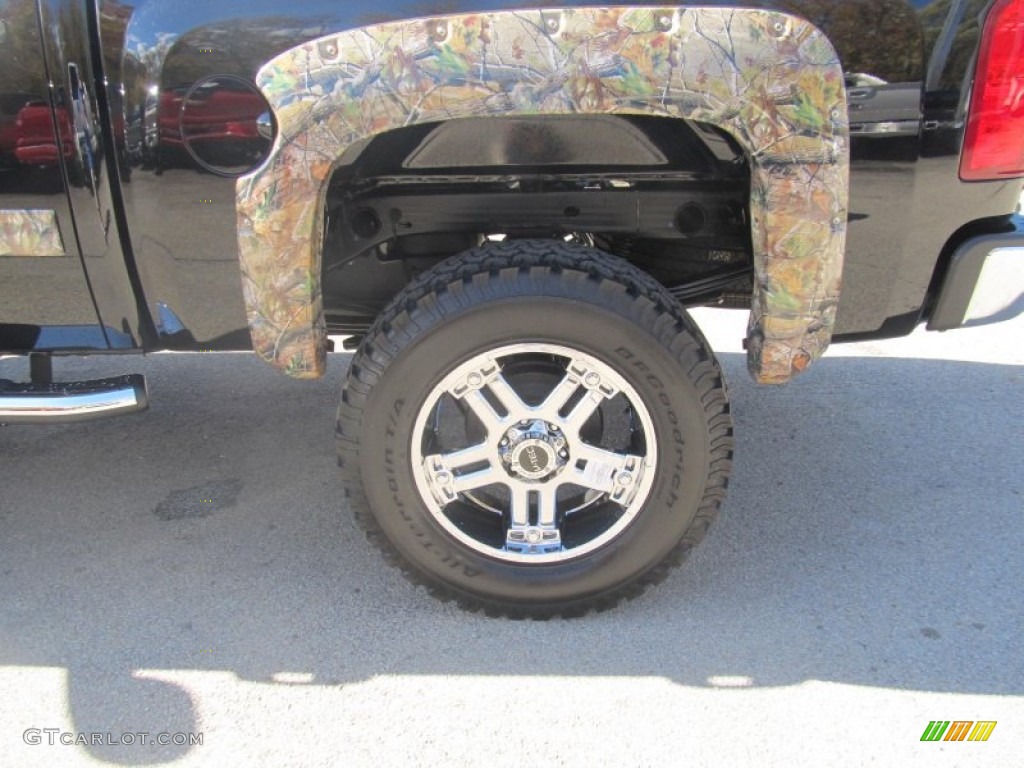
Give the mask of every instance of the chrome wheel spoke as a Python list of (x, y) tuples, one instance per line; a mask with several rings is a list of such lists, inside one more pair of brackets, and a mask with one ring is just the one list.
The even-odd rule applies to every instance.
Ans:
[(458, 493), (473, 490), (501, 482), (503, 478), (503, 474), (497, 469), (489, 465), (487, 468), (471, 472), (457, 476), (453, 482), (454, 490)]
[[(520, 343), (489, 350), (454, 368), (433, 390), (417, 414), (411, 451), (418, 493), (444, 530), (481, 554), (521, 564), (548, 562), (586, 554), (614, 538), (638, 515), (651, 488), (657, 458), (651, 416), (633, 386), (607, 364), (583, 352), (549, 343)], [(596, 444), (582, 440), (579, 434), (606, 402), (621, 395), (630, 418), (626, 419), (617, 407), (605, 411), (592, 433)], [(461, 429), (465, 448), (423, 456), (422, 446), (450, 445)], [(520, 392), (529, 393), (539, 380), (549, 387), (541, 405), (531, 406)], [(625, 454), (603, 446), (644, 445), (643, 455)], [(464, 406), (458, 410), (444, 404), (444, 398), (453, 398)], [(480, 423), (487, 437), (467, 447), (464, 442), (480, 440)], [(577, 515), (583, 509), (593, 510), (593, 514)]]
[[(487, 485), (498, 480), (494, 466), (493, 451), (486, 442), (448, 453), (425, 456), (423, 463), (423, 468), (427, 481), (435, 498), (443, 504), (454, 501), (458, 493)], [(487, 467), (466, 473), (465, 468), (486, 462)]]
[(538, 416), (552, 422), (556, 422), (561, 420), (559, 413), (570, 400), (579, 387), (579, 380), (571, 371), (565, 375), (536, 410)]
[[(572, 435), (578, 435), (579, 431), (605, 400), (610, 399), (619, 393), (619, 387), (607, 374), (603, 374), (591, 363), (578, 358), (573, 358), (568, 362), (565, 375), (535, 412), (543, 418), (560, 425)], [(586, 391), (573, 406), (569, 413), (563, 416), (561, 412), (572, 402), (581, 386)]]
[[(562, 550), (561, 532), (556, 526), (556, 496), (558, 484), (554, 482), (537, 485), (533, 485), (519, 482), (510, 482), (509, 487), (511, 498), (510, 509), (511, 517), (506, 536), (505, 550), (522, 554), (541, 554), (557, 552)], [(535, 501), (537, 508), (537, 523), (531, 523), (531, 496)]]
[[(486, 441), (466, 448), (439, 455), (445, 467), (454, 471), (485, 461), (490, 463), (494, 455), (493, 449)], [(436, 457), (428, 457), (428, 460)]]
[(622, 454), (585, 444), (578, 447), (574, 453), (574, 459), (586, 461), (583, 469), (573, 467), (573, 482), (578, 485), (608, 494), (610, 499), (624, 505), (630, 503), (646, 470), (644, 458), (636, 455)]
[(524, 483), (512, 482), (508, 484), (510, 499), (510, 521), (512, 527), (526, 527), (529, 523), (529, 486)]
[(564, 428), (569, 434), (578, 436), (580, 430), (586, 422), (597, 410), (605, 398), (602, 394), (595, 391), (588, 391), (563, 420)]
[[(495, 438), (502, 428), (512, 417), (512, 408), (505, 404), (505, 398), (511, 397), (517, 403), (522, 403), (501, 376), (500, 367), (494, 357), (484, 356), (475, 360), (450, 382), (446, 388), (448, 394), (466, 404), (484, 426), (489, 438)], [(488, 386), (505, 408), (507, 412), (503, 417), (481, 391)], [(495, 390), (495, 383), (500, 382)]]
[(543, 529), (554, 529), (556, 526), (557, 514), (557, 492), (560, 484), (553, 482), (541, 484), (537, 492), (537, 526)]
[(474, 390), (463, 397), (463, 401), (470, 409), (483, 425), (487, 433), (489, 439), (497, 439), (503, 428), (510, 420), (508, 416), (502, 417), (485, 397), (480, 390)]
[(506, 410), (508, 415), (508, 420), (521, 418), (527, 411), (528, 407), (503, 376), (499, 373), (488, 382), (488, 388)]

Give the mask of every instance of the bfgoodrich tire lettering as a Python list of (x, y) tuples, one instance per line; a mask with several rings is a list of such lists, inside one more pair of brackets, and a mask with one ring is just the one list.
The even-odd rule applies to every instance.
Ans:
[[(371, 540), (414, 581), (466, 607), (515, 616), (569, 615), (605, 608), (663, 578), (703, 536), (723, 500), (731, 463), (732, 428), (722, 375), (698, 329), (664, 288), (631, 265), (599, 250), (552, 241), (523, 240), (481, 247), (448, 261), (421, 276), (391, 303), (364, 340), (348, 371), (338, 417), (337, 442), (344, 487), (357, 516)], [(493, 374), (492, 356), (510, 387), (502, 400), (497, 384), (483, 387), (495, 414), (479, 420), (470, 400), (451, 379), (481, 362), (484, 377)], [(460, 484), (477, 470), (501, 479), (498, 485), (456, 493), (452, 473), (437, 456), (465, 456), (466, 445), (477, 445), (484, 460), (458, 476)], [(564, 481), (569, 491), (559, 491), (557, 525), (544, 525), (547, 488)], [(543, 410), (565, 378), (579, 385), (561, 411)], [(456, 450), (446, 453), (437, 447), (448, 424), (461, 431)], [(614, 419), (624, 419), (626, 448), (614, 446)], [(576, 421), (571, 419), (574, 408), (591, 396), (597, 404)], [(642, 507), (631, 510), (622, 488), (643, 497)], [(655, 455), (644, 478), (635, 459)], [(535, 447), (532, 469), (516, 463)], [(539, 531), (557, 541), (546, 550)], [(517, 486), (528, 501), (516, 508)], [(424, 472), (426, 454), (435, 457)]]

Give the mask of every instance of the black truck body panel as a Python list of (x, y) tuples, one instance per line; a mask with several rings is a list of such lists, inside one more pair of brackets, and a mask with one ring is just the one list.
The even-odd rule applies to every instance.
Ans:
[[(235, 175), (258, 161), (267, 141), (252, 129), (261, 103), (250, 86), (260, 66), (278, 53), (327, 34), (386, 21), (450, 13), (522, 8), (531, 4), (477, 0), (429, 3), (390, 0), (298, 3), (141, 0), (131, 3), (67, 0), (6, 0), (0, 44), (0, 90), (6, 100), (0, 130), (0, 210), (56, 210), (65, 255), (34, 258), (0, 258), (0, 352), (71, 352), (128, 349), (246, 349), (249, 339), (239, 277), (235, 220)], [(847, 0), (793, 0), (735, 5), (778, 9), (807, 19), (826, 34), (839, 53), (847, 81), (851, 139), (850, 220), (836, 340), (900, 335), (926, 320), (950, 255), (968, 238), (1005, 231), (1021, 191), (1020, 180), (964, 184), (958, 177), (964, 106), (986, 2), (978, 0)], [(35, 101), (49, 109), (51, 146), (20, 134)], [(542, 5), (564, 7), (594, 5), (567, 1)]]

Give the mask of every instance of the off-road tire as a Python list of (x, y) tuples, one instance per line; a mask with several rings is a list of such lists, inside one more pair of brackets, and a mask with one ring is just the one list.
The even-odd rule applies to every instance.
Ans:
[[(344, 382), (335, 433), (345, 499), (371, 542), (414, 583), (422, 584), (438, 598), (457, 601), (464, 608), (513, 617), (571, 616), (608, 608), (660, 581), (702, 540), (725, 497), (733, 450), (732, 425), (722, 373), (699, 329), (663, 286), (624, 260), (594, 248), (551, 240), (519, 240), (479, 247), (444, 262), (419, 276), (383, 310), (355, 353)], [(547, 563), (509, 562), (469, 548), (438, 523), (417, 489), (410, 460), (413, 425), (432, 388), (463, 361), (490, 349), (520, 342), (563, 344), (602, 361), (631, 384), (652, 416), (658, 457), (647, 501), (619, 536), (579, 558)]]

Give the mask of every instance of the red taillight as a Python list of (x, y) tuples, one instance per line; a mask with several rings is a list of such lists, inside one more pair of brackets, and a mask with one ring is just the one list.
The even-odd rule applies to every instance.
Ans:
[(994, 180), (1024, 175), (1024, 0), (997, 0), (991, 9), (985, 24), (979, 53), (966, 129), (960, 172), (961, 179), (969, 181)]

